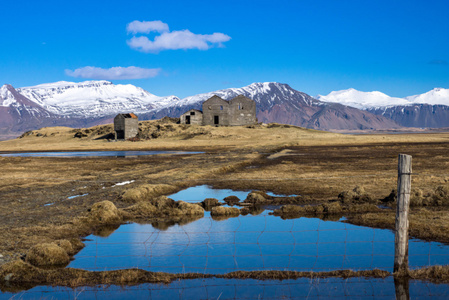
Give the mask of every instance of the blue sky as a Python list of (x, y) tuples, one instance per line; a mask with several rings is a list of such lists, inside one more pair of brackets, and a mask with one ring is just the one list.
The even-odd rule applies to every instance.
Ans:
[(449, 1), (340, 0), (218, 1), (113, 1), (32, 1), (2, 1), (0, 24), (1, 31), (0, 48), (0, 84), (8, 83), (20, 87), (64, 80), (74, 82), (104, 78), (122, 84), (130, 83), (141, 87), (158, 96), (173, 95), (180, 97), (231, 87), (240, 87), (256, 82), (274, 81), (284, 83), (313, 96), (349, 88), (367, 91), (379, 90), (392, 96), (401, 97), (423, 93), (435, 87), (449, 88)]

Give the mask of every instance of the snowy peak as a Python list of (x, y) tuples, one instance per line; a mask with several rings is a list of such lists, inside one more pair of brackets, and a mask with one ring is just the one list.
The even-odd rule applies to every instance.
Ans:
[(428, 92), (418, 95), (417, 95), (406, 97), (407, 100), (413, 103), (420, 104), (442, 105), (449, 105), (449, 89), (439, 88), (434, 88), (434, 89)]
[(350, 89), (332, 92), (325, 96), (319, 95), (316, 98), (322, 101), (338, 103), (354, 107), (360, 109), (365, 109), (383, 108), (395, 106), (408, 106), (416, 104), (445, 105), (449, 105), (449, 89), (440, 88), (436, 88), (426, 93), (418, 95), (401, 98), (392, 97), (378, 91), (368, 92), (363, 92), (350, 88)]
[(42, 107), (35, 103), (31, 101), (22, 95), (12, 86), (8, 84), (4, 84), (0, 89), (0, 106), (7, 107), (30, 107), (42, 109)]
[(14, 89), (11, 85), (5, 84), (0, 89), (0, 106), (7, 107), (8, 107), (17, 102), (11, 90), (15, 90)]
[(148, 92), (143, 89), (130, 84), (126, 85), (115, 85), (108, 81), (87, 81), (78, 83), (61, 81), (60, 82), (45, 84), (17, 89), (24, 96), (55, 114), (66, 116), (83, 117), (101, 117), (110, 115), (122, 111), (145, 112), (155, 108), (167, 105), (174, 100), (173, 97), (158, 97)]
[(216, 95), (226, 100), (229, 100), (239, 95), (243, 95), (253, 100), (257, 103), (258, 109), (264, 110), (272, 107), (275, 105), (284, 103), (285, 101), (290, 102), (298, 102), (310, 105), (319, 104), (320, 102), (306, 94), (292, 89), (289, 85), (275, 82), (266, 82), (262, 83), (253, 83), (247, 86), (239, 88), (230, 88), (207, 93), (190, 96), (178, 101), (175, 106), (196, 105), (203, 102), (213, 96)]
[(326, 102), (338, 103), (360, 109), (366, 109), (376, 107), (381, 107), (402, 105), (406, 105), (411, 104), (406, 99), (391, 97), (379, 91), (365, 92), (359, 91), (352, 88), (346, 90), (334, 91), (324, 96), (318, 94), (317, 99)]

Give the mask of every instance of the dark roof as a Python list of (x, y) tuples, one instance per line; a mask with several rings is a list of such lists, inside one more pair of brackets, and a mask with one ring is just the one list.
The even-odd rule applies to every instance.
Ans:
[(128, 114), (120, 114), (117, 116), (123, 116), (125, 118), (131, 118), (138, 119), (138, 118), (135, 114), (131, 113), (126, 113)]

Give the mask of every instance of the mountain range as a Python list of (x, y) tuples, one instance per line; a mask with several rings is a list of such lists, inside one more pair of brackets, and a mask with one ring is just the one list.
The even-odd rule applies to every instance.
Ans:
[(326, 96), (318, 95), (316, 98), (322, 101), (335, 103), (339, 103), (367, 111), (377, 115), (386, 117), (405, 127), (436, 128), (449, 127), (449, 89), (436, 88), (428, 92), (419, 95), (415, 95), (402, 98), (391, 97), (383, 93), (377, 91), (373, 92), (362, 92), (354, 89), (350, 89), (332, 92)]
[(106, 81), (88, 81), (77, 83), (63, 81), (28, 87), (16, 88), (6, 84), (0, 88), (0, 130), (5, 135), (18, 135), (25, 131), (47, 126), (85, 127), (100, 124), (110, 123), (117, 113), (128, 112), (135, 112), (141, 120), (157, 119), (166, 116), (177, 117), (191, 108), (201, 109), (201, 103), (216, 94), (224, 99), (230, 99), (240, 94), (247, 96), (256, 102), (258, 122), (276, 122), (323, 130), (366, 130), (398, 129), (402, 126), (421, 127), (449, 127), (449, 89), (435, 89), (427, 93), (404, 98), (394, 98), (379, 92), (362, 92), (352, 89), (333, 92), (325, 96), (320, 95), (314, 98), (287, 85), (274, 82), (256, 83), (240, 88), (231, 88), (192, 96), (181, 99), (175, 96), (159, 97), (133, 85), (116, 85)]

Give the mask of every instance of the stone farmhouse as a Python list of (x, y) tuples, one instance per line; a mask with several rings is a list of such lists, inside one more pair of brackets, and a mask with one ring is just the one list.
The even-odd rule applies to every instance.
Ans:
[(138, 118), (135, 114), (131, 113), (126, 113), (128, 114), (118, 114), (114, 119), (114, 123), (115, 139), (118, 140), (125, 140), (131, 138), (136, 137), (138, 133)]
[(257, 123), (256, 112), (256, 102), (242, 95), (240, 95), (228, 101), (227, 101), (215, 95), (214, 96), (205, 101), (202, 105), (202, 111), (192, 109), (180, 116), (180, 124), (187, 124), (208, 125), (217, 126), (230, 126), (249, 125)]

